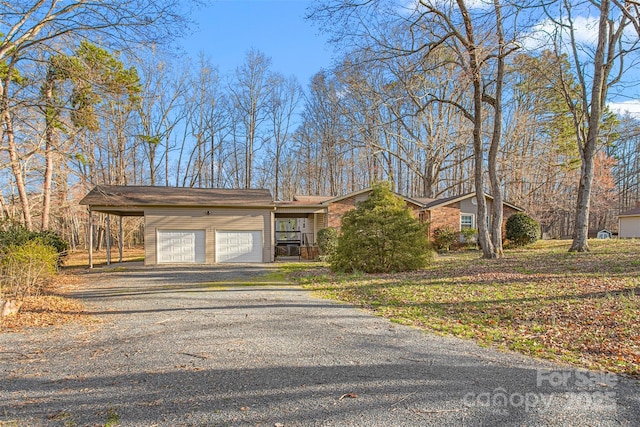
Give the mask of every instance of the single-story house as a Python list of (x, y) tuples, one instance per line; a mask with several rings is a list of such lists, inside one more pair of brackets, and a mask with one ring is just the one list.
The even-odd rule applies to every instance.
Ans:
[[(273, 262), (277, 256), (299, 255), (312, 259), (316, 254), (317, 233), (321, 228), (332, 227), (339, 228), (343, 215), (369, 196), (370, 188), (336, 197), (326, 196), (296, 196), (290, 201), (274, 201), (268, 190), (183, 188), (139, 186), (97, 186), (87, 194), (80, 204), (89, 206), (89, 211), (119, 216), (144, 216), (145, 265), (197, 263), (209, 264), (232, 262)], [(474, 192), (465, 195), (443, 199), (403, 198), (415, 217), (430, 223), (430, 230), (443, 226), (450, 226), (459, 231), (465, 228), (477, 228), (477, 205)], [(504, 208), (504, 222), (511, 214), (523, 210), (506, 202)], [(486, 196), (489, 207), (493, 200), (490, 196)]]
[(638, 202), (635, 208), (621, 213), (618, 217), (619, 221), (619, 227), (618, 238), (640, 238), (640, 202)]

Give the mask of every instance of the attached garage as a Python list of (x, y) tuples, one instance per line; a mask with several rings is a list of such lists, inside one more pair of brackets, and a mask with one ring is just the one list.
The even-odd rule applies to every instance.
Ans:
[(131, 186), (96, 186), (80, 203), (89, 206), (90, 212), (98, 212), (120, 216), (144, 216), (145, 265), (172, 264), (207, 264), (236, 262), (257, 263), (274, 261), (273, 229), (275, 206), (269, 190), (239, 189), (219, 189)]
[(234, 262), (244, 262), (248, 263), (257, 262), (262, 262), (262, 257), (263, 243), (261, 230), (254, 230), (252, 231), (216, 231), (216, 246), (215, 250), (217, 263)]
[(206, 260), (205, 243), (205, 230), (157, 230), (157, 245), (158, 263), (204, 263)]

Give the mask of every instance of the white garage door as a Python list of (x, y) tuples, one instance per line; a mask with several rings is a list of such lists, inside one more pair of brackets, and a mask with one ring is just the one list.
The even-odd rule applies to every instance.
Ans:
[(205, 230), (158, 230), (157, 235), (157, 245), (158, 263), (205, 263)]
[(224, 263), (227, 262), (262, 262), (262, 231), (216, 231), (216, 262)]

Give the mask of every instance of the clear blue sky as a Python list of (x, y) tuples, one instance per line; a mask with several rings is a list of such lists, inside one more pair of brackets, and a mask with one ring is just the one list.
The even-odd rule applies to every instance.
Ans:
[(313, 0), (214, 0), (212, 4), (201, 10), (193, 17), (199, 26), (193, 35), (183, 41), (183, 47), (195, 60), (201, 51), (210, 59), (212, 64), (218, 66), (221, 74), (232, 72), (245, 61), (246, 53), (253, 48), (263, 53), (272, 59), (271, 69), (286, 76), (295, 75), (303, 86), (307, 86), (311, 77), (323, 68), (331, 68), (331, 48), (326, 42), (326, 37), (320, 34), (319, 30), (304, 19), (307, 8)]
[[(302, 86), (306, 88), (312, 76), (323, 68), (331, 68), (332, 48), (326, 42), (327, 37), (321, 34), (320, 30), (304, 19), (307, 9), (314, 0), (211, 0), (210, 4), (196, 13), (193, 17), (197, 24), (194, 34), (181, 42), (183, 47), (195, 61), (201, 51), (210, 59), (212, 64), (218, 66), (221, 74), (231, 73), (244, 62), (248, 51), (253, 48), (260, 51), (272, 59), (272, 71), (277, 71), (286, 76), (295, 75)], [(628, 111), (640, 118), (640, 102), (637, 98), (637, 87), (630, 91), (626, 90), (623, 97), (612, 93), (611, 97), (616, 99), (617, 103), (611, 102), (610, 107), (615, 111)]]

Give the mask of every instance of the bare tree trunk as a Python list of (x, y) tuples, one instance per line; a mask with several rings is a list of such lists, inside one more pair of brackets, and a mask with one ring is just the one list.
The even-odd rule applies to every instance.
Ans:
[(491, 103), (494, 109), (493, 132), (489, 150), (488, 163), (488, 169), (493, 199), (492, 209), (491, 236), (493, 247), (493, 257), (499, 257), (503, 256), (502, 237), (503, 203), (503, 198), (501, 182), (497, 172), (497, 158), (502, 139), (503, 111), (502, 97), (505, 67), (505, 61), (506, 49), (502, 26), (502, 21), (500, 5), (498, 0), (494, 0), (494, 8), (496, 16), (496, 28), (498, 40), (497, 71), (496, 72), (495, 93)]
[(31, 211), (21, 166), (13, 131), (12, 119), (5, 99), (3, 102), (2, 112), (4, 123), (5, 135), (7, 142), (7, 149), (9, 156), (11, 168), (14, 176), (16, 187), (18, 191), (23, 217), (25, 227), (29, 230), (33, 230), (31, 215)]
[(45, 167), (43, 185), (43, 203), (42, 210), (41, 229), (45, 230), (49, 229), (51, 198), (53, 175), (53, 166), (54, 144), (55, 132), (54, 128), (57, 115), (55, 109), (53, 96), (54, 86), (54, 73), (51, 68), (47, 74), (44, 90), (45, 103), (44, 107), (45, 123)]
[(478, 237), (481, 248), (483, 252), (483, 258), (496, 258), (495, 249), (488, 231), (486, 220), (487, 214), (487, 207), (484, 189), (484, 153), (482, 137), (482, 130), (483, 116), (482, 112), (483, 104), (482, 78), (480, 70), (481, 66), (478, 59), (471, 18), (465, 5), (464, 0), (457, 0), (458, 5), (463, 19), (466, 33), (466, 48), (473, 80), (473, 112), (472, 116), (473, 126), (473, 147), (475, 162), (474, 170), (475, 182), (475, 189), (477, 201), (477, 217), (476, 221), (478, 229)]
[(591, 92), (591, 103), (588, 118), (588, 130), (586, 140), (583, 147), (579, 147), (582, 162), (581, 167), (581, 175), (579, 185), (572, 245), (569, 250), (580, 252), (589, 251), (588, 240), (588, 233), (591, 191), (594, 174), (594, 158), (596, 152), (603, 106), (607, 91), (607, 73), (605, 63), (605, 52), (607, 48), (607, 42), (612, 43), (610, 32), (614, 31), (609, 28), (609, 11), (610, 5), (609, 0), (602, 0), (600, 4), (600, 18), (598, 30), (598, 40), (594, 60), (594, 71)]

